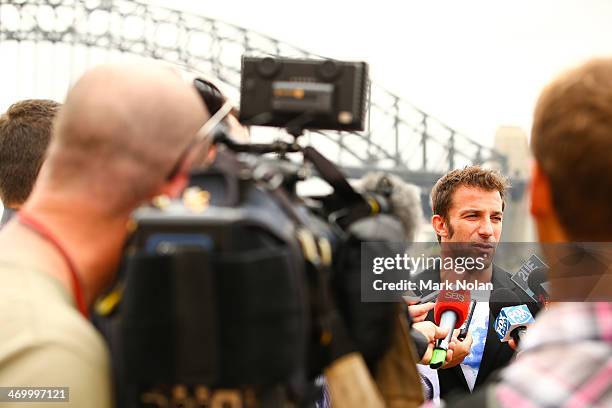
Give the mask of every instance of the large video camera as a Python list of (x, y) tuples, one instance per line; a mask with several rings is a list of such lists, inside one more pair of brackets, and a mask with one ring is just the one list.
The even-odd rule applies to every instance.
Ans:
[[(317, 395), (313, 380), (335, 361), (358, 352), (372, 371), (390, 341), (394, 304), (363, 304), (360, 295), (359, 245), (368, 239), (382, 241), (384, 236), (367, 237), (368, 228), (353, 229), (357, 224), (370, 222), (381, 212), (389, 211), (389, 183), (381, 179), (380, 188), (367, 194), (355, 191), (335, 165), (310, 146), (302, 147), (297, 138), (306, 129), (364, 130), (370, 93), (367, 64), (324, 60), (299, 60), (243, 57), (240, 118), (242, 124), (285, 127), (295, 140), (265, 144), (242, 144), (235, 141), (226, 126), (213, 129), (217, 156), (209, 168), (194, 171), (182, 200), (158, 200), (155, 204), (138, 209), (134, 215), (135, 229), (126, 250), (120, 274), (121, 301), (117, 307), (100, 308), (108, 316), (119, 407), (261, 407), (311, 406)], [(335, 189), (330, 195), (305, 199), (295, 195), (295, 183), (305, 178), (304, 169), (310, 166)], [(195, 84), (212, 114), (223, 104), (222, 95), (204, 82)], [(285, 158), (288, 152), (301, 154), (304, 162), (296, 163)], [(403, 236), (388, 236), (389, 241), (403, 240)]]

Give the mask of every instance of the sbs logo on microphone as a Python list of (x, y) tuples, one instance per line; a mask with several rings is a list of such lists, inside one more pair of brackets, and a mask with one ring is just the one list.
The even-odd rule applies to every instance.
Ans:
[(465, 294), (460, 292), (450, 291), (448, 292), (444, 292), (444, 300), (455, 301), (464, 302), (465, 300)]

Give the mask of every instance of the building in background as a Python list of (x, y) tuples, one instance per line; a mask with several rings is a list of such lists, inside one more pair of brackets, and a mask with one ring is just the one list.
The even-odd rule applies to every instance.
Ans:
[(507, 174), (515, 182), (510, 191), (510, 197), (504, 219), (511, 222), (504, 222), (503, 234), (502, 238), (504, 242), (537, 242), (533, 223), (529, 214), (529, 201), (526, 192), (531, 156), (526, 133), (523, 129), (513, 126), (501, 126), (495, 134), (494, 148), (507, 158)]

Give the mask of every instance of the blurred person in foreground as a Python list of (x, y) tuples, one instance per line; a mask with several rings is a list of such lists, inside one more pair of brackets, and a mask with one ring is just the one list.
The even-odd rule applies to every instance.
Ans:
[(0, 116), (0, 198), (4, 207), (0, 227), (4, 226), (24, 203), (30, 194), (44, 160), (51, 135), (53, 119), (57, 114), (61, 105), (55, 101), (42, 99), (31, 99), (21, 101), (11, 105), (7, 111)]
[[(609, 208), (612, 197), (612, 68), (612, 58), (593, 60), (560, 76), (543, 91), (536, 106), (532, 131), (531, 146), (535, 161), (532, 171), (530, 191), (531, 202), (530, 211), (535, 220), (539, 238), (551, 267), (549, 277), (552, 305), (538, 316), (519, 345), (519, 354), (514, 363), (500, 372), (498, 382), (462, 401), (452, 401), (449, 406), (534, 407), (612, 406), (612, 274), (607, 261), (596, 272), (591, 261), (588, 268), (581, 267), (581, 262), (553, 262), (557, 251), (567, 252), (580, 247), (577, 243), (596, 242), (609, 244), (612, 239), (612, 213)], [(585, 284), (598, 272), (596, 284)]]
[(112, 400), (108, 352), (101, 337), (88, 320), (88, 307), (112, 280), (127, 235), (131, 212), (139, 205), (158, 194), (176, 195), (186, 185), (192, 142), (208, 115), (195, 89), (182, 81), (176, 73), (154, 65), (100, 66), (86, 73), (70, 91), (55, 124), (47, 159), (32, 193), (17, 215), (0, 234), (0, 386), (21, 387), (69, 387), (70, 406), (89, 407), (109, 407)]

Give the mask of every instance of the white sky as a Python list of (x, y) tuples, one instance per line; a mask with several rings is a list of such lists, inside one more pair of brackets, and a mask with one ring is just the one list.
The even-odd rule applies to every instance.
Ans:
[(339, 59), (365, 60), (370, 63), (372, 79), (387, 89), (401, 96), (449, 125), (486, 144), (491, 144), (496, 128), (501, 125), (516, 125), (528, 130), (535, 101), (541, 88), (559, 72), (593, 56), (612, 55), (612, 0), (566, 1), (562, 0), (468, 1), (402, 1), (380, 0), (373, 1), (321, 0), (296, 1), (248, 0), (223, 1), (219, 0), (153, 0), (157, 4), (188, 10), (254, 30), (319, 54)]
[[(369, 62), (372, 80), (449, 125), (486, 145), (492, 145), (495, 130), (502, 125), (515, 125), (529, 131), (533, 106), (542, 87), (561, 71), (594, 56), (612, 56), (612, 0), (517, 0), (509, 2), (476, 0), (447, 1), (381, 0), (371, 1), (349, 0), (139, 0), (185, 10), (248, 28), (318, 54), (338, 59), (363, 60)], [(55, 87), (48, 80), (67, 70), (62, 68), (67, 51), (28, 62), (0, 64), (1, 77), (6, 79), (0, 98), (0, 108), (4, 109), (16, 99), (11, 89), (21, 89), (18, 97), (58, 97), (65, 94), (65, 81), (56, 81)], [(19, 49), (9, 46), (0, 56), (4, 62), (17, 58)]]

